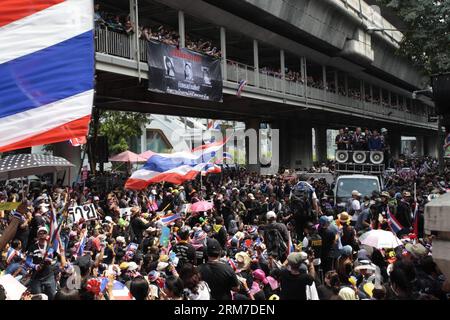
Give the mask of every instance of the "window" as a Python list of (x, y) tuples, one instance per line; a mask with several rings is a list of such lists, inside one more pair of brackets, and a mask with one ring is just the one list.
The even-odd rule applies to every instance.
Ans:
[(157, 153), (166, 152), (170, 151), (173, 148), (171, 144), (166, 137), (162, 131), (154, 129), (149, 129), (148, 131), (147, 129), (146, 144), (146, 150), (150, 150)]

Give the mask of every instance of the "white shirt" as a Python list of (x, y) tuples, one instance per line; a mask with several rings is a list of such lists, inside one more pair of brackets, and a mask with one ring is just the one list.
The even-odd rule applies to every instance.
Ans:
[(189, 300), (210, 300), (211, 298), (210, 293), (210, 289), (208, 285), (205, 281), (201, 281), (198, 286), (197, 292), (196, 294), (187, 289), (185, 290), (188, 292), (188, 296)]
[(354, 198), (351, 204), (351, 208), (354, 212), (351, 220), (353, 221), (357, 221), (358, 217), (360, 213), (361, 208), (359, 200), (355, 199)]

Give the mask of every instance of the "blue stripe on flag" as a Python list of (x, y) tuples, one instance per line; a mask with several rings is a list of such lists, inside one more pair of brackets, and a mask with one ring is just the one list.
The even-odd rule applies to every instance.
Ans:
[[(143, 169), (151, 170), (152, 171), (163, 172), (179, 167), (183, 165), (195, 166), (198, 162), (197, 160), (179, 157), (169, 158), (171, 157), (166, 157), (156, 154), (154, 154), (149, 158), (147, 162), (143, 167)], [(199, 158), (200, 160), (200, 155)]]
[(91, 30), (65, 41), (25, 56), (16, 59), (0, 65), (0, 118), (26, 111), (35, 108), (84, 92), (93, 88), (94, 84), (94, 54), (93, 31)]

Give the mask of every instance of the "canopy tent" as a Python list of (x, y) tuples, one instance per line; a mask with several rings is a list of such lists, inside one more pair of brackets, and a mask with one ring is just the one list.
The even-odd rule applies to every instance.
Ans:
[(131, 163), (136, 162), (146, 162), (147, 159), (146, 159), (135, 153), (127, 150), (123, 152), (113, 156), (114, 157), (109, 158), (109, 161), (114, 162), (127, 162)]
[(0, 180), (5, 180), (34, 175), (38, 175), (55, 172), (67, 169), (74, 166), (72, 163), (61, 157), (37, 154), (19, 154), (8, 156), (0, 160)]

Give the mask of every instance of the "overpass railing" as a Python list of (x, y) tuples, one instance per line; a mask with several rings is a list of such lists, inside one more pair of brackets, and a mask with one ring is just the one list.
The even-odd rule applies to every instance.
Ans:
[[(383, 116), (402, 120), (418, 122), (427, 122), (426, 116), (403, 111), (382, 105), (364, 101), (332, 92), (325, 89), (321, 89), (310, 86), (298, 81), (283, 80), (280, 75), (274, 75), (261, 69), (257, 73), (254, 67), (233, 61), (227, 59), (226, 66), (226, 81), (237, 83), (242, 80), (247, 80), (247, 86), (262, 89), (271, 92), (329, 103), (335, 107), (344, 106), (360, 113), (371, 113)], [(129, 59), (134, 61), (133, 50), (133, 37), (126, 34), (117, 32), (106, 28), (95, 28), (95, 43), (97, 52)], [(147, 62), (147, 41), (141, 39), (139, 45), (140, 55), (140, 62)]]

